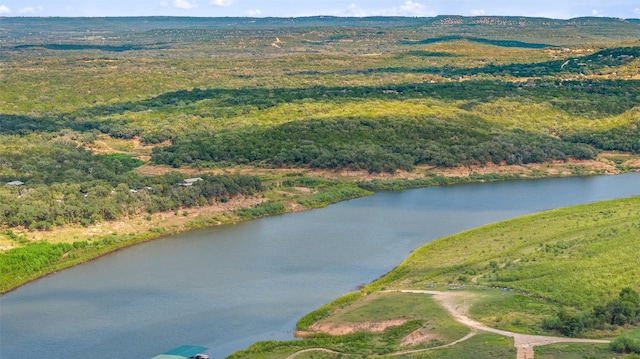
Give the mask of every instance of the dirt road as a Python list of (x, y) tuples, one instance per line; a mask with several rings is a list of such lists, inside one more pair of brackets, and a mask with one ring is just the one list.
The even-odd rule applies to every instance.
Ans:
[(401, 290), (398, 292), (407, 293), (412, 293), (429, 294), (448, 311), (453, 318), (460, 323), (470, 327), (474, 332), (478, 330), (497, 334), (514, 338), (515, 347), (517, 348), (517, 359), (532, 359), (534, 356), (534, 347), (537, 346), (563, 342), (578, 343), (609, 343), (609, 341), (603, 340), (598, 340), (558, 337), (520, 334), (489, 327), (468, 317), (467, 314), (475, 296), (474, 294), (468, 292), (458, 291), (452, 291), (446, 292), (422, 290)]
[[(435, 348), (402, 351), (391, 354), (393, 356), (415, 353), (452, 346), (473, 337), (479, 331), (488, 332), (514, 338), (514, 345), (517, 350), (517, 359), (534, 359), (534, 347), (544, 345), (559, 343), (610, 343), (606, 340), (597, 340), (533, 335), (521, 334), (502, 330), (489, 327), (466, 316), (471, 306), (477, 300), (478, 295), (470, 292), (460, 291), (440, 291), (418, 290), (394, 290), (389, 292), (414, 293), (432, 295), (435, 300), (458, 322), (470, 328), (471, 332), (466, 336), (451, 343)], [(339, 354), (339, 353), (323, 348), (313, 348), (297, 352), (288, 357), (287, 359), (292, 359), (303, 353), (317, 351)]]

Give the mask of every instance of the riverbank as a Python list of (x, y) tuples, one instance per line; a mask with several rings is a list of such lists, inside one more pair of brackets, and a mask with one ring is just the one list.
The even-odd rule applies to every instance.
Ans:
[[(236, 223), (250, 217), (238, 216), (237, 211), (243, 208), (254, 208), (265, 202), (281, 203), (284, 213), (296, 212), (332, 203), (332, 199), (343, 200), (357, 196), (360, 191), (349, 197), (328, 197), (310, 206), (308, 199), (336, 189), (339, 185), (357, 185), (377, 189), (421, 187), (434, 184), (465, 183), (525, 178), (561, 177), (583, 175), (614, 174), (634, 168), (638, 158), (620, 154), (604, 154), (596, 161), (551, 163), (522, 166), (504, 166), (494, 165), (482, 167), (445, 169), (431, 168), (419, 168), (412, 172), (400, 172), (393, 174), (369, 174), (365, 172), (345, 171), (338, 172), (295, 169), (281, 169), (273, 170), (249, 168), (236, 168), (229, 170), (237, 173), (259, 175), (263, 180), (268, 190), (255, 196), (233, 198), (228, 202), (176, 211), (151, 214), (136, 214), (119, 221), (103, 222), (86, 227), (78, 226), (59, 227), (49, 231), (30, 231), (13, 228), (11, 234), (0, 237), (0, 247), (5, 254), (12, 249), (23, 247), (30, 243), (46, 242), (53, 244), (67, 244), (84, 243), (70, 252), (65, 252), (58, 261), (27, 274), (14, 275), (4, 279), (1, 288), (3, 294), (28, 282), (58, 271), (142, 242), (203, 227)], [(156, 173), (173, 170), (162, 166), (143, 166), (140, 171), (152, 171)], [(295, 178), (316, 179), (312, 181), (301, 181), (310, 185), (295, 184), (287, 186), (285, 182)], [(612, 160), (614, 156), (625, 161)], [(182, 169), (191, 174), (194, 170)], [(330, 185), (321, 181), (330, 181)]]
[[(517, 358), (533, 358), (535, 347), (544, 346), (550, 358), (619, 357), (614, 351), (625, 341), (636, 343), (639, 327), (634, 323), (610, 325), (604, 317), (594, 317), (594, 308), (614, 308), (606, 303), (618, 301), (627, 292), (633, 293), (638, 270), (632, 264), (638, 249), (638, 211), (639, 197), (635, 196), (559, 208), (497, 222), (441, 238), (416, 249), (392, 271), (355, 292), (344, 295), (302, 317), (297, 324), (297, 335), (305, 339), (278, 343), (261, 342), (235, 354), (229, 358), (266, 358), (275, 353), (292, 357), (310, 348), (328, 348), (341, 355), (353, 355), (389, 357), (445, 348), (444, 344), (455, 343), (466, 334), (444, 335), (453, 331), (450, 325), (435, 325), (439, 311), (423, 307), (431, 297), (457, 322), (475, 331), (497, 334), (506, 338), (514, 338), (509, 346), (517, 349)], [(491, 343), (475, 343), (464, 348), (474, 352), (493, 347)], [(516, 353), (476, 355), (475, 358), (514, 358)], [(451, 354), (447, 349), (434, 354), (434, 358), (464, 357)], [(552, 343), (572, 343), (568, 353)], [(430, 295), (423, 300), (412, 295)], [(561, 324), (550, 325), (554, 320)]]
[[(58, 357), (86, 356), (98, 352), (125, 357), (130, 351), (122, 343), (135, 343), (136, 356), (146, 357), (166, 349), (170, 342), (199, 344), (213, 349), (210, 355), (223, 358), (262, 340), (290, 340), (297, 320), (307, 313), (388, 273), (423, 244), (484, 225), (556, 208), (638, 195), (638, 172), (619, 175), (446, 186), (394, 192), (387, 191), (368, 197), (337, 204), (323, 209), (198, 230), (145, 243), (33, 283), (2, 297), (2, 321), (8, 332), (10, 345), (2, 350), (10, 357), (17, 357), (26, 348), (39, 355), (55, 352)], [(469, 250), (457, 245), (461, 252), (485, 249), (482, 245), (469, 245)], [(74, 345), (48, 345), (64, 341)], [(194, 326), (195, 321), (207, 324)]]

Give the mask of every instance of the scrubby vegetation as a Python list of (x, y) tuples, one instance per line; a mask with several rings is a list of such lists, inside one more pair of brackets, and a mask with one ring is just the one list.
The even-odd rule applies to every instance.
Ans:
[(614, 340), (611, 344), (611, 348), (618, 353), (632, 354), (626, 357), (633, 358), (640, 355), (640, 340), (626, 336), (621, 336)]
[[(81, 160), (70, 158), (60, 158), (60, 163), (66, 162), (74, 168), (63, 174), (69, 180), (57, 181), (53, 180), (38, 184), (36, 180), (28, 186), (6, 186), (0, 189), (0, 223), (9, 227), (21, 226), (34, 230), (47, 230), (53, 227), (74, 224), (88, 225), (105, 220), (114, 220), (137, 213), (153, 213), (216, 203), (240, 195), (252, 195), (264, 189), (261, 182), (257, 177), (224, 175), (220, 176), (203, 175), (202, 180), (187, 186), (184, 175), (175, 173), (154, 177), (144, 177), (125, 170), (119, 176), (116, 171), (111, 171), (103, 163), (113, 163), (114, 167), (127, 168), (117, 157), (104, 156), (104, 162), (99, 162), (101, 156), (86, 155), (95, 161), (85, 163)], [(87, 172), (86, 176), (89, 180), (83, 180), (83, 171)]]
[[(431, 169), (595, 160), (603, 150), (640, 154), (638, 75), (640, 67), (640, 22), (597, 18), (557, 20), (535, 18), (442, 16), (433, 18), (305, 18), (295, 19), (101, 18), (90, 19), (0, 18), (0, 177), (0, 225), (3, 248), (0, 257), (0, 289), (4, 291), (40, 275), (132, 243), (176, 230), (152, 222), (153, 215), (168, 211), (186, 218), (191, 211), (245, 197), (254, 199), (246, 208), (231, 208), (226, 218), (190, 217), (184, 229), (277, 214), (297, 208), (314, 208), (384, 189), (398, 189), (474, 181), (519, 179), (520, 173), (486, 173), (446, 178)], [(525, 308), (505, 324), (488, 304), (478, 315), (497, 325), (526, 331), (547, 330), (576, 334), (575, 323), (584, 320), (581, 331), (633, 324), (633, 316), (616, 306), (616, 296), (637, 275), (631, 266), (636, 228), (632, 201), (594, 213), (576, 209), (509, 223), (515, 228), (530, 228), (517, 233), (500, 225), (477, 230), (483, 246), (463, 251), (465, 236), (448, 238), (415, 253), (406, 263), (367, 289), (398, 285), (419, 286), (433, 281), (506, 287), (516, 291), (504, 299), (505, 308)], [(420, 318), (382, 336), (356, 334), (346, 338), (318, 336), (294, 345), (327, 345), (343, 349), (356, 342), (350, 354), (365, 356), (397, 350), (397, 338), (423, 324)], [(118, 234), (33, 243), (29, 234), (124, 220), (138, 220), (150, 223), (143, 234)], [(318, 172), (352, 171), (372, 178), (350, 180)], [(437, 250), (443, 267), (430, 267), (421, 256)], [(251, 353), (267, 348), (280, 348), (279, 342), (252, 346)], [(594, 261), (612, 275), (592, 274)], [(624, 172), (633, 166), (616, 159), (615, 168)], [(509, 351), (497, 344), (495, 358)], [(390, 181), (385, 175), (408, 173)], [(293, 177), (281, 170), (306, 173)]]
[(266, 202), (261, 204), (257, 205), (252, 208), (244, 208), (236, 210), (236, 214), (245, 219), (257, 218), (285, 213), (286, 211), (285, 207), (282, 203), (276, 202)]
[(203, 138), (199, 136), (191, 140), (175, 139), (172, 146), (159, 148), (154, 152), (154, 162), (177, 166), (196, 163), (207, 165), (214, 163), (244, 164), (248, 163), (259, 164), (264, 163), (273, 167), (303, 167), (339, 169), (366, 170), (370, 172), (395, 172), (400, 169), (410, 171), (415, 165), (424, 164), (447, 167), (462, 165), (494, 163), (521, 164), (560, 160), (574, 159), (593, 159), (597, 152), (588, 146), (567, 143), (549, 136), (523, 131), (492, 131), (490, 124), (479, 118), (459, 118), (454, 121), (432, 117), (420, 118), (396, 118), (388, 117), (375, 119), (348, 119), (297, 121), (266, 128), (251, 128), (246, 130), (220, 133)]
[[(145, 240), (149, 234), (140, 234), (136, 237), (112, 234), (93, 239), (91, 242), (85, 240), (68, 243), (28, 242), (23, 246), (10, 249), (0, 254), (0, 292), (5, 292), (19, 285), (38, 278), (53, 271), (71, 266), (139, 241)], [(10, 231), (4, 234), (11, 235)]]
[[(600, 329), (610, 330), (620, 326), (637, 325), (640, 318), (640, 295), (630, 287), (623, 288), (618, 297), (607, 302), (601, 305), (597, 305), (589, 310), (573, 313), (562, 310), (557, 314), (547, 318), (543, 322), (543, 328), (550, 330), (556, 330), (566, 336), (578, 336), (589, 330)], [(640, 354), (640, 345), (634, 351)], [(626, 351), (619, 350), (621, 353)]]
[[(490, 163), (520, 163), (593, 158), (599, 149), (637, 151), (635, 107), (638, 103), (636, 82), (638, 49), (632, 41), (640, 32), (636, 23), (601, 19), (551, 20), (547, 19), (438, 17), (431, 19), (378, 18), (345, 20), (340, 18), (264, 19), (252, 23), (244, 19), (52, 19), (4, 18), (2, 50), (4, 80), (0, 85), (1, 181), (24, 181), (27, 187), (80, 184), (76, 195), (84, 195), (98, 185), (113, 189), (124, 183), (132, 190), (149, 181), (131, 172), (151, 155), (153, 163), (202, 168), (249, 164), (254, 166), (364, 169), (373, 173), (412, 169), (417, 165), (451, 166)], [(139, 151), (131, 146), (112, 147), (113, 139), (137, 140), (156, 148)], [(99, 216), (89, 209), (63, 222), (94, 222)], [(30, 226), (43, 216), (26, 214), (8, 225)], [(127, 212), (103, 209), (102, 218), (120, 217)], [(151, 211), (175, 205), (147, 204)], [(460, 36), (472, 27), (477, 37)], [(106, 145), (111, 155), (95, 152)], [(52, 225), (56, 218), (43, 220)]]

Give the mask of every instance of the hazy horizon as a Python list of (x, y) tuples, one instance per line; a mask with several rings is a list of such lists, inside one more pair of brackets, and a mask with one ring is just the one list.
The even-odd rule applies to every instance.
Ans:
[(640, 18), (640, 3), (636, 0), (593, 0), (589, 1), (569, 0), (561, 2), (549, 0), (528, 1), (486, 0), (459, 0), (455, 1), (437, 0), (371, 0), (367, 1), (355, 0), (328, 0), (310, 3), (291, 0), (266, 1), (250, 0), (97, 0), (92, 1), (68, 0), (0, 0), (0, 17), (125, 17), (158, 16), (201, 17), (299, 17), (322, 16), (356, 17), (391, 16), (418, 17), (434, 17), (440, 15), (481, 16), (510, 16), (539, 17), (557, 19), (568, 19), (580, 17)]

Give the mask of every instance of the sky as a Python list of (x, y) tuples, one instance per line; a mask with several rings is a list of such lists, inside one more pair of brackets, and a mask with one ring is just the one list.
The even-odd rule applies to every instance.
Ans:
[(88, 16), (93, 17), (116, 16), (187, 16), (210, 17), (292, 17), (322, 15), (343, 16), (404, 16), (429, 17), (439, 15), (461, 15), (466, 16), (489, 15), (531, 16), (564, 19), (586, 16), (598, 16), (622, 18), (640, 18), (640, 0), (398, 0), (275, 0), (0, 0), (0, 16), (60, 16), (65, 17)]

